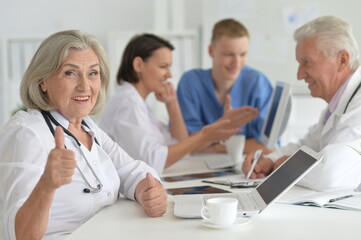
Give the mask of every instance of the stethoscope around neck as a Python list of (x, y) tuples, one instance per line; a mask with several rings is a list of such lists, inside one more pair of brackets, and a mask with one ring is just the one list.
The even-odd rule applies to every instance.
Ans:
[(349, 104), (352, 100), (360, 88), (361, 86), (361, 82), (360, 82), (354, 91), (347, 103), (343, 113), (345, 113), (347, 109)]
[[(42, 109), (41, 113), (43, 116), (50, 130), (54, 137), (55, 133), (53, 127), (51, 123), (51, 121), (54, 125), (59, 126), (63, 129), (64, 133), (71, 137), (75, 140), (77, 149), (78, 149), (95, 178), (98, 183), (96, 187), (92, 186), (87, 179), (79, 167), (78, 165), (77, 168), (83, 179), (87, 185), (88, 187), (83, 189), (84, 194), (85, 193), (97, 193), (101, 191), (103, 187), (103, 185), (91, 165), (88, 161), (82, 149), (81, 148), (81, 144), (77, 138), (68, 130), (61, 125), (48, 111), (43, 111)], [(85, 121), (83, 119), (82, 124), (83, 125), (89, 128)], [(99, 145), (99, 144), (96, 138), (94, 138), (95, 142)]]

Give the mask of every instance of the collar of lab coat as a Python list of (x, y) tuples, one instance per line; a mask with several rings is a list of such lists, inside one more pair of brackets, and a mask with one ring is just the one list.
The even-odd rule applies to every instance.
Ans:
[(335, 110), (326, 122), (322, 130), (322, 135), (326, 134), (329, 130), (333, 128), (341, 116), (342, 116), (346, 106), (348, 103), (352, 95), (356, 89), (360, 82), (361, 78), (361, 67), (359, 67), (353, 74), (345, 90), (342, 95), (340, 100)]

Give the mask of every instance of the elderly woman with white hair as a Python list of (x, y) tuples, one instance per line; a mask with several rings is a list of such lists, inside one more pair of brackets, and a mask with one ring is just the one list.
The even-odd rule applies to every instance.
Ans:
[(91, 119), (88, 115), (97, 113), (102, 109), (109, 80), (109, 69), (104, 50), (96, 38), (77, 31), (63, 31), (51, 35), (40, 45), (23, 77), (20, 90), (23, 103), (28, 110), (19, 112), (9, 120), (0, 132), (0, 235), (6, 239), (63, 239), (102, 208), (115, 202), (121, 194), (130, 199), (136, 199), (147, 214), (152, 217), (158, 217), (165, 213), (167, 205), (167, 197), (164, 189), (160, 183), (156, 171), (142, 161), (132, 159), (127, 153), (108, 137)]

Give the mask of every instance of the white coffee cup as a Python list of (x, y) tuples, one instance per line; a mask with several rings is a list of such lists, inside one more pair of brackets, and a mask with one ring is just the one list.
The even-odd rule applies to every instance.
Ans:
[(240, 164), (242, 161), (243, 163), (243, 154), (245, 142), (245, 135), (234, 135), (225, 141), (225, 145), (227, 152), (229, 156), (235, 163)]
[(201, 210), (201, 214), (202, 218), (206, 220), (215, 225), (223, 225), (223, 226), (227, 225), (231, 225), (235, 222), (237, 215), (237, 210), (238, 200), (234, 198), (211, 198), (213, 199), (208, 199), (206, 203), (206, 206), (203, 206)]

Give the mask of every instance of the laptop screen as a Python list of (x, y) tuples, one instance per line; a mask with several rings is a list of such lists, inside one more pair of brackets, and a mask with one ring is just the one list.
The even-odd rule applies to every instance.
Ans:
[(292, 156), (283, 164), (259, 185), (256, 189), (259, 194), (263, 199), (266, 204), (269, 204), (273, 200), (295, 181), (299, 177), (311, 166), (318, 160), (301, 150), (299, 150)]

